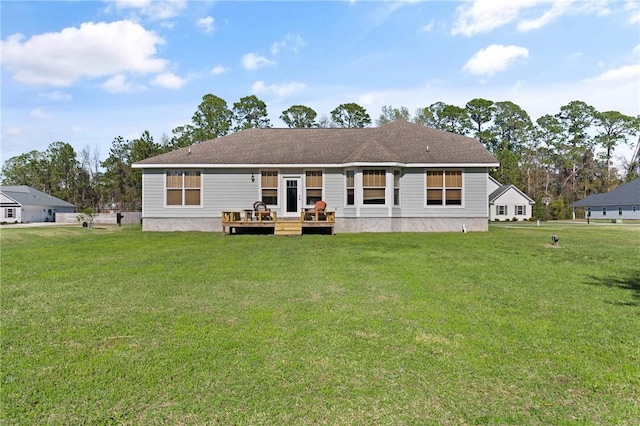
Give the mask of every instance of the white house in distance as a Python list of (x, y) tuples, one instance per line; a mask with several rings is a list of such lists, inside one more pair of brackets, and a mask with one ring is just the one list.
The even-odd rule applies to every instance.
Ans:
[(636, 219), (640, 220), (640, 178), (635, 180), (621, 186), (607, 193), (593, 194), (572, 204), (575, 219), (575, 211), (576, 207), (583, 207), (585, 210), (585, 216), (591, 219)]
[(491, 221), (497, 220), (502, 221), (517, 219), (519, 221), (532, 219), (532, 207), (536, 202), (513, 185), (503, 185), (491, 176), (488, 176), (489, 206), (489, 217)]
[(75, 206), (72, 204), (25, 185), (17, 186), (0, 186), (0, 222), (9, 223), (48, 222), (54, 222), (56, 213), (74, 213)]
[(488, 170), (500, 165), (478, 140), (404, 121), (400, 120), (380, 127), (366, 128), (249, 129), (197, 144), (137, 162), (132, 167), (142, 169), (142, 231), (200, 231), (219, 232), (222, 228), (221, 219), (223, 211), (250, 209), (256, 201), (262, 201), (277, 214), (277, 219), (299, 218), (301, 210), (321, 200), (326, 201), (328, 211), (335, 211), (335, 231), (340, 232), (451, 232), (488, 230)]

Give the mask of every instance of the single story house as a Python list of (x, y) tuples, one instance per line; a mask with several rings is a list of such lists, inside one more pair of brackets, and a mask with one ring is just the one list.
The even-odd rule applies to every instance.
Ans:
[(73, 204), (52, 196), (26, 185), (18, 185), (16, 186), (0, 186), (0, 222), (11, 223), (44, 222), (55, 222), (55, 217), (56, 213), (73, 213), (75, 208)]
[(640, 179), (636, 179), (606, 193), (593, 194), (572, 204), (575, 218), (575, 209), (581, 207), (585, 209), (585, 216), (592, 219), (640, 219)]
[(514, 185), (503, 185), (494, 178), (489, 175), (489, 215), (491, 221), (497, 220), (501, 221), (512, 220), (522, 221), (531, 219), (532, 215), (532, 206), (536, 203), (534, 201)]
[(132, 167), (142, 169), (142, 231), (220, 231), (222, 211), (249, 209), (257, 201), (262, 201), (281, 218), (299, 218), (301, 210), (323, 199), (335, 214), (337, 232), (371, 232), (486, 231), (488, 227), (488, 170), (500, 165), (478, 140), (404, 121), (399, 120), (380, 127), (366, 128), (248, 129), (140, 161)]

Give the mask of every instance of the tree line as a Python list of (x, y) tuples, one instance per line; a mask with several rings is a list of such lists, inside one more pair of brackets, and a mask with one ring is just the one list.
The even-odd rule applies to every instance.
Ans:
[[(400, 119), (478, 139), (499, 160), (500, 166), (489, 173), (502, 183), (515, 185), (536, 201), (534, 217), (570, 218), (570, 204), (592, 193), (605, 192), (625, 182), (640, 177), (640, 164), (637, 158), (622, 164), (621, 171), (612, 165), (616, 147), (633, 144), (640, 130), (640, 116), (634, 117), (615, 111), (598, 111), (583, 101), (572, 101), (553, 114), (547, 114), (533, 121), (527, 112), (513, 102), (475, 98), (461, 106), (437, 102), (411, 113), (406, 107), (383, 106), (380, 114), (374, 123), (365, 108), (355, 103), (341, 104), (330, 112), (330, 116), (318, 117), (316, 111), (306, 105), (294, 105), (281, 112), (280, 119), (290, 128), (307, 128), (322, 127), (359, 128), (385, 124)], [(75, 204), (78, 210), (90, 209), (100, 211), (107, 209), (140, 210), (142, 185), (141, 170), (131, 168), (133, 163), (160, 154), (246, 129), (272, 127), (265, 103), (254, 95), (244, 97), (229, 107), (225, 99), (206, 93), (189, 123), (172, 129), (171, 136), (164, 135), (157, 143), (146, 129), (138, 138), (129, 141), (118, 135), (113, 141), (107, 158), (101, 162), (98, 153), (85, 148), (78, 155), (70, 144), (60, 141), (52, 143), (45, 152), (33, 151), (11, 158), (4, 163), (1, 173), (3, 185), (27, 185)], [(541, 199), (546, 196), (553, 200), (545, 213)]]

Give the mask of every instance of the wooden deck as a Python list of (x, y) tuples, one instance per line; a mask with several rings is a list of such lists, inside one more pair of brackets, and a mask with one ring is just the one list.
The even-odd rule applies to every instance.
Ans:
[(228, 234), (251, 233), (259, 233), (279, 235), (302, 235), (306, 233), (326, 231), (326, 233), (333, 235), (335, 223), (335, 212), (314, 213), (312, 214), (301, 212), (299, 218), (278, 218), (276, 212), (270, 212), (246, 210), (242, 211), (222, 211), (222, 231), (224, 235)]

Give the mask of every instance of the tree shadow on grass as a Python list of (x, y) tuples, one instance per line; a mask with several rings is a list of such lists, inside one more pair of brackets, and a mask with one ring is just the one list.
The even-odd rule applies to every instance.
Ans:
[(590, 276), (589, 284), (603, 286), (625, 290), (631, 290), (634, 301), (630, 302), (610, 302), (613, 304), (625, 306), (640, 306), (640, 270), (630, 271), (628, 276), (620, 278), (600, 277)]

